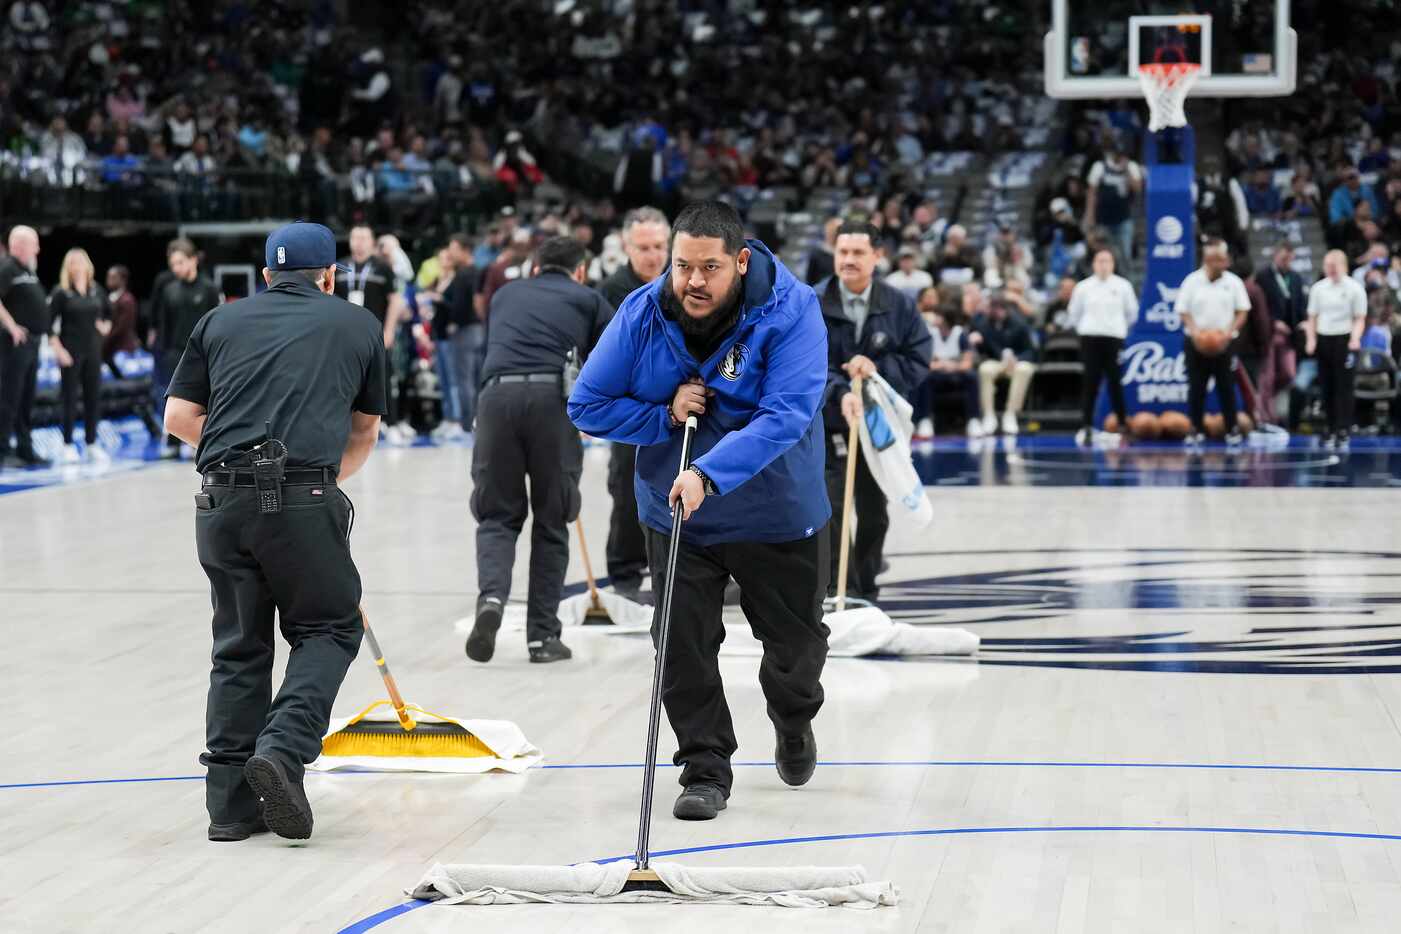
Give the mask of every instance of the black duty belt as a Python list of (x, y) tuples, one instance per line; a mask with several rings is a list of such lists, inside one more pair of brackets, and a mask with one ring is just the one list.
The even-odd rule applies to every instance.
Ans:
[[(296, 468), (286, 469), (282, 485), (313, 485), (318, 484), (335, 485), (338, 470), (335, 468), (326, 467), (322, 468)], [(256, 487), (254, 473), (250, 470), (238, 470), (217, 469), (206, 471), (203, 475), (203, 486), (248, 487)]]
[(559, 385), (562, 378), (561, 374), (557, 372), (539, 372), (535, 373), (527, 373), (505, 374), (492, 377), (485, 382), (488, 387), (497, 383), (512, 383), (545, 384)]

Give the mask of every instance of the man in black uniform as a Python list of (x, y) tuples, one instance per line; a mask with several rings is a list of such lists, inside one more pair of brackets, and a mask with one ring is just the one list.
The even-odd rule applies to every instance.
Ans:
[[(214, 648), (207, 712), (206, 792), (211, 841), (241, 840), (267, 829), (294, 840), (311, 836), (312, 813), (301, 784), (305, 764), (319, 756), (333, 701), (361, 641), (361, 583), (348, 546), (353, 507), (336, 485), (362, 467), (375, 443), (384, 400), (384, 352), (379, 325), (371, 315), (331, 296), (335, 274), (335, 237), (322, 225), (298, 223), (275, 230), (266, 241), (265, 293), (214, 309), (198, 321), (170, 386), (164, 424), (171, 433), (198, 448), (197, 468), (204, 476), (195, 519), (198, 556), (212, 585)], [(271, 701), (274, 611), (291, 649), (281, 690)]]
[[(195, 245), (189, 240), (181, 238), (170, 242), (167, 247), (167, 259), (171, 276), (161, 284), (152, 301), (152, 313), (156, 345), (154, 351), (158, 387), (161, 391), (167, 387), (195, 326), (202, 316), (220, 301), (220, 295), (212, 280), (200, 274), (198, 254)], [(179, 456), (180, 440), (171, 433), (167, 438), (166, 456)]]
[(336, 281), (336, 294), (353, 304), (363, 306), (372, 313), (381, 326), (383, 344), (387, 353), (386, 384), (387, 414), (383, 423), (383, 434), (386, 440), (397, 443), (408, 441), (398, 427), (400, 415), (400, 384), (392, 358), (398, 326), (398, 310), (400, 298), (397, 293), (394, 273), (389, 264), (376, 253), (376, 242), (372, 229), (363, 225), (352, 228), (349, 234), (349, 256), (341, 259), (340, 265), (344, 272)]
[(474, 628), (466, 641), (466, 654), (478, 663), (491, 660), (505, 602), (509, 598), (516, 542), (529, 511), (533, 513), (526, 637), (531, 662), (546, 663), (571, 658), (571, 652), (561, 641), (557, 612), (569, 558), (569, 524), (579, 515), (582, 448), (579, 435), (566, 414), (565, 401), (573, 376), (565, 373), (593, 348), (612, 314), (602, 296), (585, 285), (585, 248), (570, 237), (555, 237), (544, 242), (536, 253), (532, 277), (507, 283), (492, 298), (488, 320), (488, 336), (473, 455), (471, 508), (478, 523), (476, 535), (479, 589)]
[[(48, 466), (48, 462), (34, 454), (31, 435), (31, 415), (36, 389), (40, 339), (51, 328), (47, 295), (36, 274), (39, 240), (37, 232), (26, 226), (16, 226), (10, 232), (8, 240), (9, 256), (0, 261), (0, 468)], [(14, 450), (9, 449), (12, 431), (16, 437)]]
[[(861, 415), (862, 407), (851, 389), (851, 378), (879, 375), (898, 393), (908, 399), (928, 372), (933, 343), (927, 327), (908, 295), (873, 277), (880, 250), (880, 232), (869, 223), (848, 221), (837, 229), (834, 244), (835, 274), (816, 285), (828, 334), (829, 377), (824, 419), (827, 438), (826, 481), (833, 511), (831, 559), (833, 590), (837, 584), (849, 422)], [(882, 564), (883, 547), (889, 524), (886, 498), (858, 450), (853, 509), (857, 529), (850, 555), (847, 592), (874, 602), (879, 595), (875, 580)]]
[[(636, 446), (615, 442), (611, 446), (607, 485), (612, 501), (606, 554), (608, 570), (614, 591), (636, 602), (651, 603), (651, 597), (640, 594), (642, 576), (647, 568), (646, 539), (638, 514), (634, 484), (636, 468)], [(654, 280), (666, 270), (670, 229), (666, 216), (655, 208), (643, 207), (628, 212), (622, 223), (622, 239), (628, 262), (600, 284), (599, 290), (615, 312), (629, 294)]]

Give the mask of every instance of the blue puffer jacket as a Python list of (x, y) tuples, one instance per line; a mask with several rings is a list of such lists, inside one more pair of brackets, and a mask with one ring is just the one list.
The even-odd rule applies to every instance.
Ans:
[(708, 360), (698, 363), (687, 349), (680, 327), (664, 315), (660, 297), (670, 286), (670, 273), (628, 296), (585, 363), (567, 406), (575, 426), (591, 435), (638, 446), (635, 488), (641, 522), (664, 533), (672, 528), (667, 497), (678, 473), (683, 430), (670, 427), (669, 406), (679, 385), (698, 375), (715, 393), (699, 423), (692, 450), (693, 461), (712, 481), (719, 495), (708, 497), (685, 525), (682, 539), (702, 546), (730, 542), (784, 542), (809, 537), (828, 523), (831, 513), (824, 482), (824, 450), (819, 413), (827, 377), (827, 336), (816, 294), (787, 270), (761, 242), (750, 240), (751, 257), (744, 280), (743, 308), (737, 325)]

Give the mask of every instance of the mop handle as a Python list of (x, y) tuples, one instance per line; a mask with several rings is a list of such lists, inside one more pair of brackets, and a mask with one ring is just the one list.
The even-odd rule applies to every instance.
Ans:
[[(845, 483), (841, 522), (841, 535), (839, 557), (839, 565), (836, 596), (836, 611), (841, 612), (845, 609), (850, 542), (850, 521), (853, 503), (855, 475), (860, 441), (859, 432), (859, 420), (852, 420), (850, 425), (845, 476)], [(860, 400), (862, 381), (860, 376), (852, 379), (852, 391)]]
[(404, 702), (378, 643), (372, 631), (368, 617), (361, 606), (359, 609), (365, 634), (370, 645), (374, 660), (385, 684), (400, 724), (405, 731), (412, 731), (418, 725), (405, 708)]
[(593, 609), (601, 609), (599, 594), (592, 570), (581, 517), (575, 522), (581, 549), (581, 553), (585, 571), (587, 583)]
[[(670, 627), (684, 506), (679, 500), (673, 508), (671, 537), (669, 542), (660, 620), (658, 631), (649, 717), (636, 862), (637, 870), (647, 870), (649, 860), (649, 843), (662, 697), (664, 665)], [(689, 468), (691, 443), (698, 424), (697, 417), (693, 414), (687, 417), (682, 446), (680, 474)]]

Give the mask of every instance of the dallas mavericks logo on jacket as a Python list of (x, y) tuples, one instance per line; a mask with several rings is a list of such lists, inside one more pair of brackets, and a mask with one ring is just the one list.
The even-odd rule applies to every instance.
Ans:
[(584, 366), (567, 405), (570, 417), (579, 429), (596, 437), (639, 446), (635, 488), (641, 520), (651, 528), (668, 533), (671, 522), (667, 496), (678, 472), (683, 431), (670, 426), (669, 407), (678, 386), (697, 375), (714, 391), (693, 442), (693, 462), (710, 477), (717, 490), (682, 528), (685, 539), (702, 545), (736, 541), (781, 542), (809, 537), (831, 518), (824, 483), (824, 449), (818, 416), (827, 380), (827, 335), (815, 292), (797, 280), (761, 242), (750, 240), (751, 257), (743, 286), (743, 309), (735, 329), (706, 361), (692, 358), (678, 324), (663, 313), (660, 296), (671, 287), (670, 273), (630, 295), (622, 304)]

